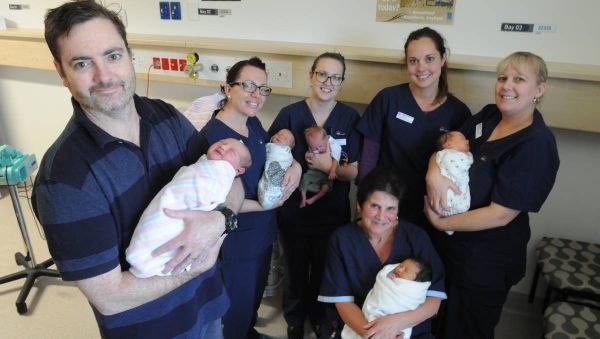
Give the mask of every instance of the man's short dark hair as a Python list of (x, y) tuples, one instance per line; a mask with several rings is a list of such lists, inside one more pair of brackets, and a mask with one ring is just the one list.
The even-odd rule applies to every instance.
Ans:
[(122, 38), (129, 53), (130, 51), (126, 36), (125, 27), (118, 17), (116, 13), (91, 0), (79, 0), (68, 2), (56, 8), (48, 10), (44, 21), (45, 27), (45, 39), (52, 54), (55, 61), (61, 65), (60, 49), (59, 51), (58, 40), (65, 35), (68, 36), (73, 27), (93, 19), (100, 18), (108, 20), (113, 23), (114, 27)]

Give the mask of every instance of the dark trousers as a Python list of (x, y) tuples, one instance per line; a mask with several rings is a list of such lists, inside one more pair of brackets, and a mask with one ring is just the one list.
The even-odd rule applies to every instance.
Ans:
[(289, 326), (303, 326), (305, 319), (308, 317), (314, 327), (327, 324), (325, 310), (326, 304), (317, 301), (320, 286), (323, 275), (329, 234), (307, 235), (295, 232), (285, 225), (280, 230), (281, 242), (286, 263), (285, 278), (285, 286), (283, 298), (283, 304), (284, 318)]
[(504, 291), (499, 291), (485, 292), (468, 289), (452, 284), (448, 284), (447, 290), (448, 298), (445, 302), (446, 304), (445, 310), (442, 316), (442, 324), (441, 333), (437, 336), (438, 338), (451, 339), (459, 338), (464, 339), (493, 339), (495, 328), (499, 321), (501, 314), (503, 305), (506, 300), (508, 289)]
[(230, 301), (230, 307), (222, 319), (223, 325), (223, 337), (226, 339), (239, 339), (249, 337), (253, 337), (257, 334), (253, 327), (256, 321), (257, 313), (267, 281), (272, 249), (272, 246), (269, 246), (255, 257), (236, 259), (225, 259), (221, 260), (223, 272), (224, 282)]

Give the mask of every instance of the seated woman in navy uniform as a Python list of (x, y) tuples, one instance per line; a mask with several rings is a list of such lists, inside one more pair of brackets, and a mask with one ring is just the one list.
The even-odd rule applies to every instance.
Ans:
[(495, 87), (495, 104), (488, 105), (464, 124), (461, 130), (469, 140), (474, 162), (470, 169), (470, 181), (471, 207), (467, 212), (447, 217), (440, 217), (448, 188), (460, 192), (457, 188), (441, 175), (432, 156), (427, 177), (428, 189), (425, 212), (432, 224), (440, 231), (456, 231), (451, 237), (444, 232), (436, 232), (436, 243), (446, 267), (448, 300), (442, 331), (443, 338), (493, 338), (495, 327), (499, 320), (509, 289), (521, 279), (525, 273), (527, 243), (530, 237), (528, 212), (538, 212), (552, 189), (559, 166), (559, 160), (555, 139), (536, 107), (546, 89), (547, 71), (543, 58), (527, 52), (516, 52), (503, 59), (497, 67), (497, 79)]
[[(343, 321), (362, 337), (391, 338), (402, 335), (405, 328), (414, 327), (412, 337), (416, 338), (430, 336), (430, 318), (437, 313), (442, 299), (446, 298), (444, 286), (444, 270), (441, 261), (432, 245), (427, 233), (421, 228), (399, 218), (397, 214), (401, 205), (406, 189), (400, 178), (392, 169), (376, 168), (367, 175), (360, 183), (357, 194), (357, 212), (361, 218), (336, 230), (330, 239), (327, 256), (325, 272), (318, 300), (327, 303), (334, 303)], [(375, 283), (377, 273), (387, 264), (400, 262), (409, 257), (418, 257), (431, 264), (433, 274), (426, 301), (413, 311), (402, 312), (381, 317), (368, 323), (360, 309), (369, 291)]]

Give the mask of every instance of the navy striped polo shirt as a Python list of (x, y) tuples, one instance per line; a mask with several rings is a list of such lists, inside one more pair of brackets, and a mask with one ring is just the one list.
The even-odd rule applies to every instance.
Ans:
[[(110, 135), (90, 121), (73, 98), (74, 114), (62, 133), (45, 154), (41, 163), (33, 194), (34, 209), (44, 229), (51, 254), (64, 280), (73, 281), (85, 279), (105, 273), (120, 265), (122, 270), (128, 270), (129, 266), (125, 259), (125, 252), (140, 216), (157, 192), (171, 179), (180, 167), (195, 162), (205, 150), (200, 149), (199, 135), (190, 122), (172, 106), (162, 101), (134, 96), (135, 107), (140, 117), (140, 147)], [(155, 300), (135, 308), (110, 316), (105, 316), (94, 310), (103, 337), (142, 337), (146, 338), (195, 337), (206, 323), (221, 317), (227, 309), (229, 302), (222, 284), (219, 267), (214, 267), (175, 290)]]

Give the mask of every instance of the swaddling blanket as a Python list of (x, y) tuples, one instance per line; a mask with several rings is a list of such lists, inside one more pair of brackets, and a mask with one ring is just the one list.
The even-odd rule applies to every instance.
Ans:
[[(377, 274), (375, 285), (368, 293), (362, 308), (362, 312), (368, 322), (372, 321), (383, 316), (416, 309), (420, 305), (425, 301), (430, 282), (419, 282), (396, 278), (389, 278), (387, 274), (396, 268), (397, 264), (385, 265)], [(362, 338), (347, 325), (343, 327), (342, 338)], [(412, 332), (412, 328), (403, 329), (404, 334), (404, 338), (409, 339)]]
[(443, 216), (448, 216), (464, 212), (469, 210), (470, 204), (469, 175), (469, 169), (473, 162), (472, 154), (449, 149), (436, 152), (436, 162), (442, 175), (448, 178), (459, 187), (462, 194), (456, 196), (453, 191), (449, 189), (447, 193), (447, 205), (449, 210), (442, 211)]
[(204, 154), (197, 163), (187, 166), (181, 167), (170, 182), (161, 189), (144, 211), (134, 232), (129, 246), (126, 252), (126, 259), (131, 265), (130, 272), (140, 278), (144, 278), (159, 275), (170, 275), (161, 273), (165, 265), (175, 254), (176, 249), (156, 257), (151, 256), (152, 251), (156, 249), (181, 233), (184, 227), (183, 220), (170, 218), (164, 214), (164, 209), (181, 210), (194, 210), (211, 211), (219, 204), (224, 202), (237, 172), (229, 162), (221, 160), (208, 160)]
[(263, 207), (267, 209), (271, 208), (279, 201), (283, 194), (282, 182), (286, 171), (291, 165), (293, 160), (291, 149), (288, 145), (281, 143), (266, 143), (266, 159), (264, 171), (258, 185), (258, 196), (259, 202)]

